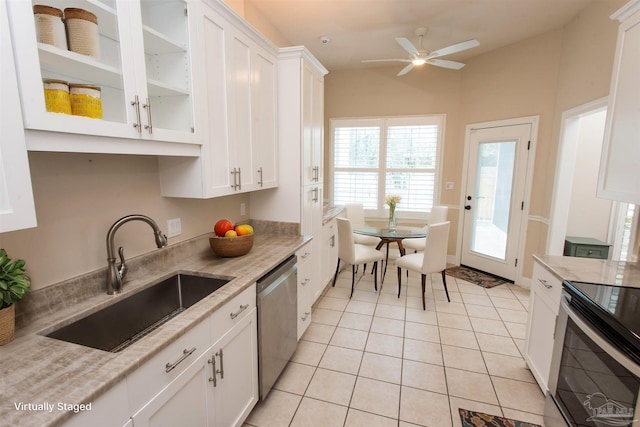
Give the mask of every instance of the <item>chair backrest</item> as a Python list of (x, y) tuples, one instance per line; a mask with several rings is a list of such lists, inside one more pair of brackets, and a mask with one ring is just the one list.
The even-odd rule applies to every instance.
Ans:
[(346, 211), (346, 216), (352, 223), (359, 224), (364, 224), (365, 222), (364, 208), (362, 203), (348, 203), (345, 205)]
[(430, 213), (429, 218), (429, 224), (434, 224), (444, 222), (448, 220), (447, 216), (448, 214), (448, 206), (433, 206)]
[(338, 253), (339, 258), (344, 262), (348, 264), (354, 264), (355, 258), (355, 246), (351, 223), (350, 219), (337, 217), (338, 237), (339, 246)]
[(427, 235), (422, 266), (422, 274), (429, 274), (442, 271), (446, 268), (449, 232), (450, 228), (450, 222), (448, 221), (439, 223), (431, 224)]

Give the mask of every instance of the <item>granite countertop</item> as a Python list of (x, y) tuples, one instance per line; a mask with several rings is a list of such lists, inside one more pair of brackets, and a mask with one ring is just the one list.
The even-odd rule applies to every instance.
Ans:
[(640, 265), (639, 263), (564, 256), (534, 255), (534, 259), (538, 261), (561, 280), (570, 280), (612, 285), (635, 287), (640, 287)]
[[(73, 307), (54, 310), (17, 331), (15, 340), (0, 348), (0, 418), (2, 425), (41, 426), (58, 426), (72, 415), (68, 411), (20, 411), (15, 408), (18, 403), (62, 403), (75, 404), (92, 402), (198, 323), (206, 319), (218, 308), (245, 289), (308, 241), (306, 237), (286, 235), (256, 235), (253, 249), (245, 257), (229, 258), (219, 258), (199, 242), (199, 250), (194, 255), (178, 260), (173, 259), (159, 267), (150, 268), (143, 276), (125, 282), (123, 294), (114, 297), (102, 292)], [(53, 329), (63, 323), (69, 323), (103, 306), (171, 275), (176, 272), (195, 272), (235, 277), (230, 282), (145, 337), (118, 353), (111, 353), (53, 339), (38, 334)]]
[(345, 210), (345, 206), (341, 205), (324, 205), (323, 210), (323, 225), (330, 221), (334, 218), (340, 214)]

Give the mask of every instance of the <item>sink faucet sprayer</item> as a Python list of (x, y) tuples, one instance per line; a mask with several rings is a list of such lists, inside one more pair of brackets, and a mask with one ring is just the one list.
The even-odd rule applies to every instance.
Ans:
[(111, 295), (121, 293), (123, 280), (127, 273), (128, 269), (125, 262), (123, 246), (119, 248), (120, 266), (116, 268), (116, 260), (114, 250), (114, 237), (117, 230), (125, 223), (130, 221), (137, 220), (145, 222), (151, 226), (154, 232), (157, 247), (161, 248), (167, 245), (167, 238), (159, 228), (154, 220), (146, 216), (138, 214), (122, 217), (114, 223), (109, 230), (106, 238), (108, 258), (107, 281), (107, 294)]

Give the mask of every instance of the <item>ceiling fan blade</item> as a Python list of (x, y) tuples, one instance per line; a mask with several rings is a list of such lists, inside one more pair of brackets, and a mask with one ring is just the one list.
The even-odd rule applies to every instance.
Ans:
[(456, 44), (434, 51), (429, 53), (428, 59), (435, 58), (459, 52), (475, 47), (479, 46), (480, 43), (477, 40), (473, 39), (467, 41)]
[(420, 55), (417, 49), (408, 39), (399, 37), (395, 39), (406, 51), (412, 55), (416, 56)]
[(401, 76), (406, 74), (410, 71), (411, 71), (414, 66), (414, 64), (412, 63), (410, 63), (398, 73), (397, 76)]
[(458, 70), (464, 67), (465, 65), (466, 64), (454, 61), (438, 59), (430, 59), (426, 61), (426, 62), (432, 65), (450, 69)]
[(369, 60), (362, 60), (360, 61), (364, 63), (377, 62), (411, 62), (411, 60), (407, 59), (373, 59)]

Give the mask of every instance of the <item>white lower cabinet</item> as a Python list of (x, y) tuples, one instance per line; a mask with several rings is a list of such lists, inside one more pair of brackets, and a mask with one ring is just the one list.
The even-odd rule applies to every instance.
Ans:
[(322, 262), (322, 282), (324, 286), (333, 279), (338, 258), (338, 244), (337, 223), (335, 219), (333, 219), (323, 225), (323, 253)]
[(298, 299), (297, 312), (298, 316), (297, 327), (297, 339), (299, 340), (309, 326), (312, 320), (313, 286), (314, 279), (313, 272), (313, 259), (312, 242), (308, 242), (296, 252), (297, 262), (297, 274), (298, 286), (297, 291)]
[(92, 410), (74, 415), (64, 427), (124, 425), (128, 427), (182, 426), (197, 427), (240, 427), (258, 401), (258, 366), (256, 288), (255, 283), (215, 311), (211, 316), (194, 327), (133, 372), (128, 377), (94, 402)]
[(525, 359), (528, 366), (543, 392), (547, 393), (551, 361), (551, 356), (554, 343), (556, 320), (559, 312), (562, 284), (560, 280), (539, 263), (535, 261), (534, 266), (530, 292), (529, 311), (525, 345)]

